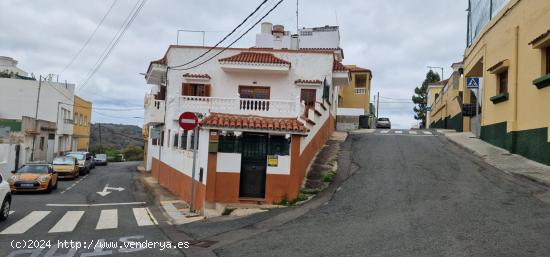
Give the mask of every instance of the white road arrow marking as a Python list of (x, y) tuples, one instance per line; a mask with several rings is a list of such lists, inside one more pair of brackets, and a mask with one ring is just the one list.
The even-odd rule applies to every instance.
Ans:
[[(107, 183), (106, 185), (103, 190), (103, 191), (96, 192), (100, 195), (104, 197), (105, 196), (111, 193), (112, 190), (113, 191), (119, 191), (119, 192), (124, 190), (124, 188), (120, 187), (109, 187), (109, 186)], [(107, 191), (110, 190), (111, 190), (111, 191)]]

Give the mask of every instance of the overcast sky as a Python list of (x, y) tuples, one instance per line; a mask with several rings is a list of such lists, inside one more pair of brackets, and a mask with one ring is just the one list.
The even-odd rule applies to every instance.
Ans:
[[(379, 91), (381, 96), (380, 116), (388, 116), (396, 127), (407, 128), (416, 123), (410, 100), (415, 87), (421, 84), (427, 71), (426, 65), (445, 67), (445, 76), (450, 75), (450, 64), (462, 59), (466, 35), (466, 0), (300, 0), (300, 26), (340, 25), (341, 45), (345, 53), (344, 63), (369, 68), (373, 71), (372, 95)], [(177, 29), (206, 30), (206, 45), (213, 45), (235, 26), (259, 4), (261, 0), (149, 0), (110, 56), (85, 88), (76, 94), (93, 101), (95, 107), (128, 108), (142, 108), (144, 95), (150, 88), (139, 73), (144, 73), (150, 61), (161, 58), (169, 44), (176, 44)], [(9, 56), (18, 60), (20, 68), (36, 75), (59, 74), (83, 45), (114, 0), (75, 1), (47, 0), (0, 0), (0, 56)], [(68, 69), (59, 78), (79, 85), (84, 81), (92, 67), (118, 30), (137, 0), (118, 0), (111, 12), (88, 46)], [(128, 111), (103, 111), (93, 113), (93, 122), (106, 122), (142, 125), (143, 110)], [(295, 16), (296, 0), (286, 0), (264, 20), (295, 30), (296, 24)], [(180, 35), (180, 44), (202, 44), (201, 34), (186, 33)], [(259, 32), (259, 28), (255, 28), (235, 46), (240, 47), (249, 47), (254, 45), (255, 34)], [(410, 103), (391, 103), (405, 99)]]

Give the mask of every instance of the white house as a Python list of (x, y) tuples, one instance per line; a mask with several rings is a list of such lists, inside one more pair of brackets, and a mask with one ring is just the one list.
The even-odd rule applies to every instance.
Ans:
[[(205, 63), (197, 67), (178, 66), (204, 53), (210, 47), (171, 45), (162, 59), (150, 63), (145, 77), (148, 84), (154, 85), (150, 93), (145, 96), (145, 127), (149, 134), (146, 157), (147, 168), (159, 183), (185, 200), (190, 202), (193, 132), (180, 129), (178, 123), (179, 115), (184, 112), (195, 112), (201, 119), (195, 181), (195, 197), (192, 201), (199, 209), (211, 203), (257, 202), (270, 203), (296, 198), (310, 162), (335, 128), (335, 114), (337, 103), (337, 87), (348, 85), (349, 73), (339, 61), (340, 57), (331, 49), (284, 49), (246, 48), (214, 49), (195, 63)], [(209, 60), (214, 54), (220, 54)]]
[[(6, 144), (19, 145), (20, 151), (18, 158), (20, 164), (31, 160), (31, 154), (34, 160), (52, 161), (53, 157), (63, 152), (71, 150), (71, 143), (73, 131), (73, 122), (74, 84), (60, 83), (51, 81), (47, 79), (40, 82), (36, 78), (28, 77), (27, 73), (17, 67), (17, 61), (8, 57), (0, 57), (0, 70), (4, 75), (0, 77), (0, 143)], [(37, 122), (34, 121), (37, 116)]]

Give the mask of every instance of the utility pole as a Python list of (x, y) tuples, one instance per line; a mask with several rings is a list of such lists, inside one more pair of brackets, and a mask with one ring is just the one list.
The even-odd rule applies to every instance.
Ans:
[[(41, 88), (42, 81), (42, 77), (40, 74), (39, 80), (38, 91), (36, 105), (34, 121), (35, 132), (33, 136), (32, 146), (31, 155), (31, 161), (34, 161), (35, 141), (36, 141), (36, 133), (38, 130), (38, 119), (37, 121), (38, 116), (39, 104)], [(58, 126), (58, 124), (55, 125)]]
[(379, 94), (379, 92), (377, 92), (376, 103), (376, 116), (378, 119), (379, 115), (378, 117), (379, 109), (379, 97), (380, 99)]

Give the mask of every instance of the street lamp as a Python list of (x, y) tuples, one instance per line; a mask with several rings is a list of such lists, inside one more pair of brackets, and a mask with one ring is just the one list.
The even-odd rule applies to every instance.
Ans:
[(444, 79), (444, 75), (443, 74), (444, 68), (442, 67), (431, 66), (427, 66), (427, 68), (431, 69), (429, 70), (436, 69), (441, 69), (441, 76), (440, 80), (443, 80)]

